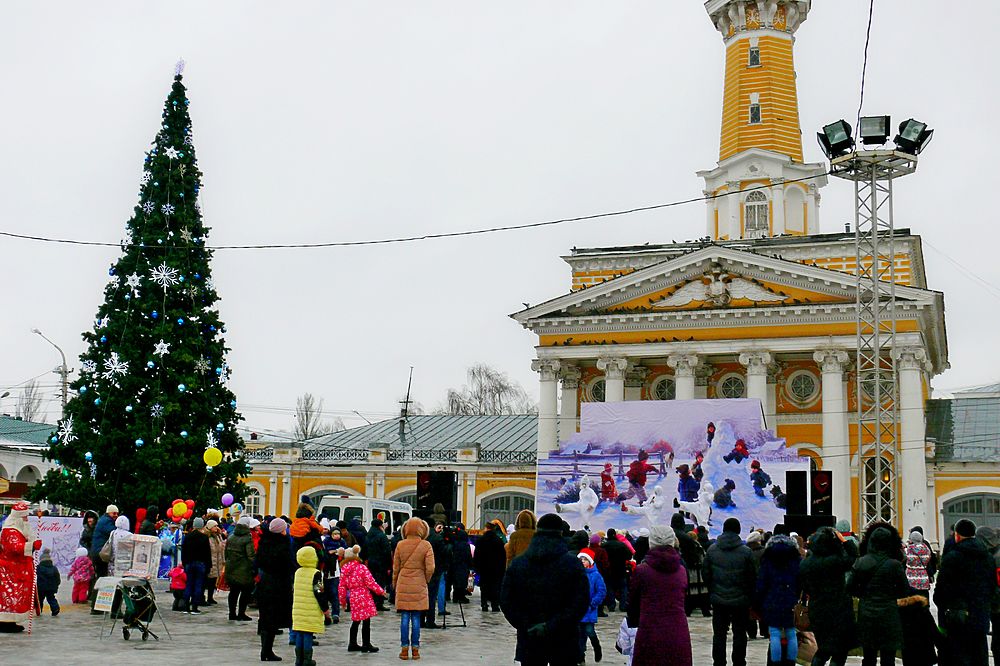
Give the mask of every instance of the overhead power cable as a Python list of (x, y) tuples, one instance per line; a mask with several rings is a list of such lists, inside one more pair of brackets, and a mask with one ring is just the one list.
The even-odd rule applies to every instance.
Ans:
[[(432, 233), (377, 239), (304, 243), (227, 245), (204, 246), (208, 250), (254, 250), (277, 249), (310, 249), (395, 244), (506, 232), (623, 216), (723, 198), (766, 188), (762, 185), (754, 185), (743, 189), (681, 200), (594, 214), (519, 224), (460, 231)], [(0, 236), (21, 240), (81, 246), (104, 247), (128, 247), (123, 243), (57, 238), (0, 231)], [(829, 172), (785, 181), (785, 183), (795, 183), (825, 177)], [(190, 249), (190, 246), (155, 245), (157, 248)]]
[(855, 128), (855, 140), (858, 136), (860, 131), (860, 122), (864, 101), (866, 76), (867, 70), (869, 45), (870, 45), (873, 18), (874, 4), (874, 0), (870, 0), (870, 4), (863, 59), (863, 64), (861, 80), (859, 108), (858, 106), (857, 121)]

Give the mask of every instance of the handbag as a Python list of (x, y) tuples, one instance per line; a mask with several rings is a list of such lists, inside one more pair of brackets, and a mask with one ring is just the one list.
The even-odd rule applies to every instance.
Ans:
[(112, 541), (110, 537), (99, 552), (99, 556), (102, 561), (106, 563), (110, 562), (112, 555)]
[(808, 604), (808, 597), (803, 594), (793, 608), (793, 620), (795, 629), (800, 632), (804, 632), (810, 630), (810, 622)]

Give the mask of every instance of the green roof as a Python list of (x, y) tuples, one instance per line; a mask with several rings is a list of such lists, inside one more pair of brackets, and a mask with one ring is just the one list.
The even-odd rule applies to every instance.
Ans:
[(926, 422), (926, 439), (934, 443), (936, 462), (1000, 462), (1000, 397), (969, 397), (958, 399), (932, 399), (927, 401)]
[(25, 421), (5, 415), (0, 415), (0, 442), (8, 444), (15, 443), (30, 445), (47, 445), (49, 437), (56, 430), (57, 426), (50, 424)]

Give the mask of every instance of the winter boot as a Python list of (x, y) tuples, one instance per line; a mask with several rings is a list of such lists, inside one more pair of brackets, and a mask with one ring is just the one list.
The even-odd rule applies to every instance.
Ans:
[(357, 638), (360, 622), (356, 621), (352, 623), (349, 636), (350, 636), (348, 648), (347, 648), (349, 652), (358, 652), (362, 651), (362, 647), (357, 642)]
[(295, 666), (303, 666), (303, 649), (297, 646), (294, 648), (295, 658)]
[(402, 647), (399, 655), (399, 659), (404, 660), (410, 660), (409, 651), (409, 647), (407, 646)]
[(371, 644), (370, 629), (370, 620), (364, 620), (362, 624), (362, 642), (361, 651), (368, 653), (375, 653), (379, 651), (379, 648), (374, 646)]
[(302, 666), (316, 666), (316, 662), (312, 658), (313, 652), (313, 648), (303, 649), (303, 657)]
[(281, 661), (281, 658), (274, 654), (273, 649), (275, 634), (271, 632), (263, 632), (260, 634), (261, 650), (260, 661)]
[(419, 648), (417, 647), (412, 647), (411, 650), (412, 655), (411, 658), (413, 660), (419, 660), (420, 658)]
[(596, 635), (591, 639), (591, 641), (594, 651), (594, 658), (595, 662), (601, 662), (603, 654), (601, 644)]

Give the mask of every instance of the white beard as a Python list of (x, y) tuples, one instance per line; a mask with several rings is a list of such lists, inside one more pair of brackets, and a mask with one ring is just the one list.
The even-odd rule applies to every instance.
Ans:
[(3, 529), (12, 529), (21, 533), (25, 538), (29, 542), (33, 541), (33, 532), (29, 523), (27, 514), (19, 511), (13, 511), (3, 524)]

